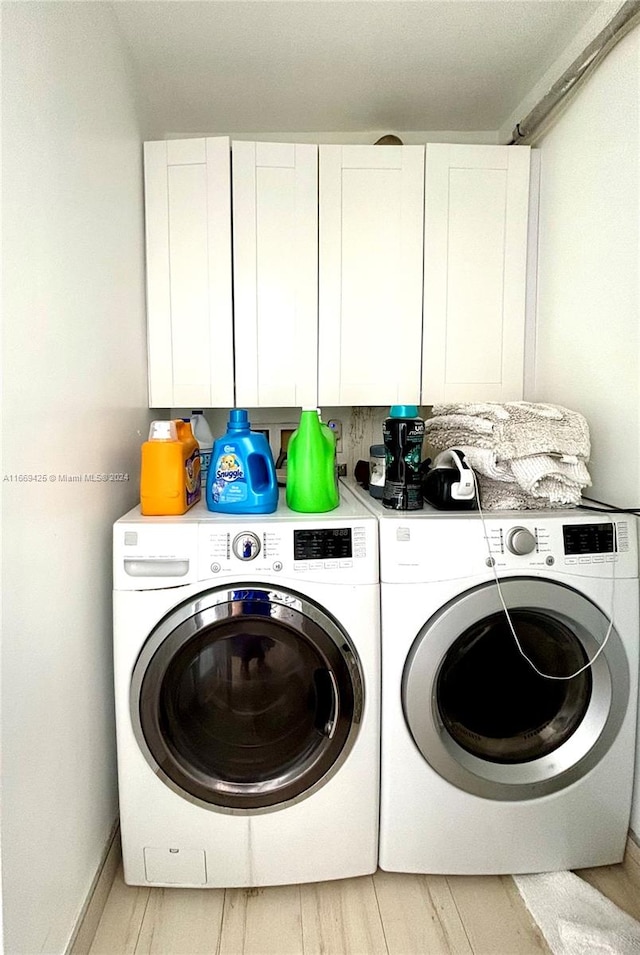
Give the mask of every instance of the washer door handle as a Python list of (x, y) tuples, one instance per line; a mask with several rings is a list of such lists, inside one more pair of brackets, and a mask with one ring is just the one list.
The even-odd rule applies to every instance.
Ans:
[(333, 738), (337, 726), (338, 698), (338, 688), (335, 676), (331, 669), (324, 668), (314, 671), (314, 681), (318, 698), (318, 709), (315, 723), (317, 730), (330, 740)]

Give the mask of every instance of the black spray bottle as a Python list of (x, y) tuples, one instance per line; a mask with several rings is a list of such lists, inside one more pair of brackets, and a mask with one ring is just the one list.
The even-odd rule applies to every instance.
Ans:
[(423, 508), (420, 467), (424, 434), (424, 420), (418, 416), (418, 407), (411, 405), (397, 405), (390, 408), (390, 416), (385, 419), (383, 427), (383, 434), (385, 449), (385, 484), (382, 504), (388, 508), (402, 510), (417, 510)]

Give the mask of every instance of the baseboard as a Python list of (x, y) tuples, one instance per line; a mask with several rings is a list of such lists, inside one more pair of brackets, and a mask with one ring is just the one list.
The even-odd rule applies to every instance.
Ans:
[(119, 823), (116, 821), (108, 840), (95, 876), (64, 955), (88, 955), (93, 940), (121, 859), (121, 849)]
[(622, 864), (626, 874), (632, 883), (634, 883), (640, 890), (640, 846), (638, 843), (636, 834), (630, 831), (627, 840), (625, 856)]

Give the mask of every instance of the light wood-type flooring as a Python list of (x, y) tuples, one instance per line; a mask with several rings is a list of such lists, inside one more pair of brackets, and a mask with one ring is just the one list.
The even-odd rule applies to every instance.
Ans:
[[(119, 868), (90, 949), (90, 955), (245, 955), (470, 955), (526, 955), (550, 951), (532, 918), (510, 876), (430, 876), (395, 874), (378, 871), (372, 876), (306, 885), (245, 889), (164, 889), (126, 886)], [(640, 848), (630, 845), (623, 864), (580, 871), (580, 875), (640, 922)]]

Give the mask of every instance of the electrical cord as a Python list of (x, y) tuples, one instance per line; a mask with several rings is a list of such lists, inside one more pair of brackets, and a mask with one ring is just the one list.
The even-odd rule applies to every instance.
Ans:
[(545, 673), (539, 669), (536, 665), (527, 655), (523, 649), (518, 637), (503, 595), (495, 564), (495, 560), (491, 552), (489, 537), (486, 526), (484, 514), (481, 507), (479, 487), (475, 471), (471, 468), (475, 490), (478, 510), (482, 524), (485, 541), (489, 558), (489, 563), (494, 576), (499, 598), (518, 651), (525, 660), (538, 675), (546, 679), (560, 681), (567, 681), (573, 679), (592, 666), (604, 650), (613, 628), (613, 613), (615, 590), (615, 561), (612, 562), (612, 573), (611, 610), (608, 627), (603, 642), (590, 660), (575, 672), (566, 676), (561, 676)]
[(592, 501), (596, 504), (604, 505), (600, 508), (596, 508), (589, 505), (578, 505), (579, 508), (589, 510), (606, 513), (626, 513), (634, 515), (640, 515), (640, 508), (621, 508), (599, 500), (583, 496), (582, 500)]

